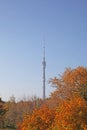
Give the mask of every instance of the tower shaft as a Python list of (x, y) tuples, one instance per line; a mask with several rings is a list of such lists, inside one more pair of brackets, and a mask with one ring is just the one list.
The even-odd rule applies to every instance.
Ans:
[(44, 50), (43, 63), (43, 101), (45, 98), (45, 71), (46, 67), (45, 54), (45, 48), (44, 46)]

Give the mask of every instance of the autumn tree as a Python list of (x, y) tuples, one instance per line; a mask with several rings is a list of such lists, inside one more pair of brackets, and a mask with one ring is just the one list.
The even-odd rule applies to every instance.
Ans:
[(87, 129), (87, 103), (83, 98), (79, 97), (73, 97), (72, 99), (68, 100), (63, 100), (62, 104), (61, 105), (57, 107), (56, 112), (54, 129), (59, 130), (87, 130), (86, 127)]
[(65, 98), (69, 97), (68, 98), (72, 96), (74, 94), (80, 94), (83, 98), (87, 100), (87, 68), (83, 67), (78, 67), (75, 69), (67, 68), (63, 74), (61, 76), (60, 74), (58, 78), (56, 77), (50, 80), (50, 83), (51, 81), (53, 87), (56, 87), (56, 89), (52, 94), (51, 96), (56, 100), (57, 99)]
[(0, 128), (4, 128), (5, 126), (5, 115), (8, 110), (8, 108), (4, 101), (1, 100), (1, 97), (0, 99)]
[(41, 106), (42, 102), (42, 100), (36, 97), (28, 99), (26, 98), (27, 99), (22, 98), (20, 101), (16, 102), (15, 102), (14, 98), (10, 98), (12, 99), (6, 103), (9, 109), (8, 110), (5, 117), (5, 125), (9, 128), (11, 128), (16, 129), (17, 127), (17, 123), (21, 123), (23, 120), (24, 115), (28, 113), (31, 114), (32, 112), (35, 108), (39, 108)]
[(56, 112), (52, 109), (49, 109), (46, 105), (44, 106), (39, 109), (35, 109), (32, 114), (29, 114), (25, 116), (23, 122), (19, 125), (19, 129), (17, 130), (52, 130), (52, 125), (54, 121), (55, 113)]

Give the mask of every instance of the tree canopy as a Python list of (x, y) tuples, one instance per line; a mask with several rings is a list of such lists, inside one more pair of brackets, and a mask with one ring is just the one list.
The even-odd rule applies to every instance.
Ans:
[(80, 67), (82, 66), (75, 68), (77, 69), (66, 68), (66, 69), (62, 75), (59, 75), (58, 79), (57, 77), (50, 79), (50, 81), (54, 87), (56, 87), (55, 93), (54, 91), (51, 96), (58, 98), (65, 98), (69, 97), (68, 98), (72, 96), (74, 94), (79, 94), (87, 100), (87, 68), (85, 67)]

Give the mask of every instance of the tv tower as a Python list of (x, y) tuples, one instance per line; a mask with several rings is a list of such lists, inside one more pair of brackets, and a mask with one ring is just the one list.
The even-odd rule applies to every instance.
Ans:
[(43, 67), (43, 101), (45, 98), (45, 71), (46, 67), (45, 54), (45, 45), (44, 43), (43, 50), (43, 63), (42, 61)]

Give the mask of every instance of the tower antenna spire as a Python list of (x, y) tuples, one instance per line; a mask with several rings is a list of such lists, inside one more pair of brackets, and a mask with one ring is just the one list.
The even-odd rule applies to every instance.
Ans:
[(45, 86), (46, 88), (45, 84), (45, 80), (46, 82), (45, 77), (45, 71), (46, 67), (45, 54), (45, 42), (44, 40), (43, 47), (43, 63), (42, 61), (43, 67), (43, 101), (45, 98)]

